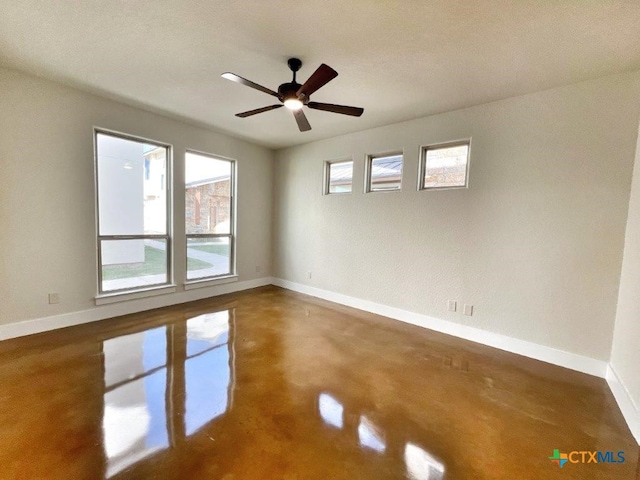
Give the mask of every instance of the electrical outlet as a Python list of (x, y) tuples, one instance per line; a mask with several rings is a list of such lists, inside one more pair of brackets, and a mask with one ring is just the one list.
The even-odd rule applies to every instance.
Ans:
[(448, 303), (448, 311), (451, 312), (456, 312), (457, 310), (457, 302), (453, 300), (449, 300)]
[(261, 265), (260, 267), (259, 265), (255, 267), (255, 272), (257, 273), (261, 273)]
[(471, 316), (473, 315), (473, 305), (465, 304), (464, 306), (463, 313), (464, 315)]
[(60, 303), (60, 294), (58, 293), (52, 293), (48, 294), (48, 303), (51, 304), (56, 304)]
[(306, 273), (307, 279), (311, 279), (312, 277), (312, 273), (311, 271), (307, 271)]

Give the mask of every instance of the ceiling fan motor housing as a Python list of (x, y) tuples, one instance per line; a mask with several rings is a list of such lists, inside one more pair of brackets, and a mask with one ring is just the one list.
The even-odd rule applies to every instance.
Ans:
[(300, 89), (301, 85), (296, 82), (292, 82), (288, 83), (281, 84), (278, 88), (278, 94), (281, 101), (289, 99), (298, 99), (297, 92)]

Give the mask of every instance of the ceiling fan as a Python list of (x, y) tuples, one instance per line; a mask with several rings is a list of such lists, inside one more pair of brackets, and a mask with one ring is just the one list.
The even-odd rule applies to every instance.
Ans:
[(226, 72), (220, 75), (224, 78), (264, 92), (277, 98), (280, 103), (236, 114), (237, 117), (243, 118), (279, 108), (284, 106), (291, 110), (301, 132), (311, 130), (311, 127), (302, 109), (303, 105), (313, 109), (359, 117), (364, 112), (363, 108), (310, 101), (310, 95), (336, 77), (338, 73), (326, 64), (322, 64), (302, 85), (296, 82), (296, 74), (303, 64), (300, 59), (290, 58), (287, 63), (293, 74), (293, 80), (288, 83), (284, 83), (279, 86), (277, 92), (246, 79), (230, 72)]

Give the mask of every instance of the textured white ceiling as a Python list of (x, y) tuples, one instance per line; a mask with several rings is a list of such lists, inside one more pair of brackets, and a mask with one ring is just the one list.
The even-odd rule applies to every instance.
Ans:
[[(0, 0), (0, 65), (18, 69), (204, 125), (274, 148), (292, 145), (567, 84), (622, 71), (640, 69), (640, 2), (596, 0), (551, 1), (529, 0), (320, 0), (223, 1), (203, 0), (141, 1), (82, 1)], [(312, 96), (314, 101), (365, 107), (364, 116), (356, 118), (318, 111), (304, 110), (314, 130), (300, 133), (290, 112), (280, 109), (243, 119), (235, 117), (235, 113), (273, 104), (273, 97), (221, 78), (220, 74), (228, 70), (272, 89), (292, 78), (285, 61), (292, 55), (304, 60), (298, 80), (303, 81), (323, 62), (338, 70), (339, 76)]]

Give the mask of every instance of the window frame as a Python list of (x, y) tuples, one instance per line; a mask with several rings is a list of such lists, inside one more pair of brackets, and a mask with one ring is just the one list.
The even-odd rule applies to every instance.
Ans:
[[(370, 193), (398, 192), (402, 191), (403, 178), (404, 174), (404, 150), (396, 150), (378, 154), (366, 154), (365, 171), (365, 179), (364, 184), (365, 186), (364, 193)], [(373, 161), (376, 159), (393, 157), (399, 155), (402, 159), (402, 169), (400, 177), (400, 186), (396, 189), (372, 189), (372, 175)]]
[[(471, 149), (471, 138), (438, 143), (420, 146), (420, 156), (418, 176), (418, 191), (442, 190), (459, 189), (465, 189), (469, 187), (469, 180)], [(431, 187), (425, 187), (424, 182), (427, 166), (427, 154), (429, 150), (435, 150), (453, 147), (462, 146), (467, 145), (467, 156), (465, 172), (465, 181), (464, 185), (458, 185)]]
[[(186, 175), (187, 159), (187, 154), (191, 154), (209, 158), (214, 160), (225, 161), (231, 163), (230, 184), (230, 211), (229, 234), (223, 234), (206, 233), (198, 234), (188, 234), (186, 227), (186, 201), (185, 202), (184, 218), (185, 226), (185, 238), (184, 265), (185, 269), (184, 284), (186, 287), (232, 277), (236, 277), (236, 198), (237, 160), (235, 159), (200, 151), (193, 149), (185, 149), (184, 162), (184, 172)], [(188, 279), (188, 244), (189, 238), (211, 238), (209, 237), (222, 238), (229, 238), (229, 272), (224, 274)], [(186, 182), (185, 180), (184, 197), (186, 199)]]
[[(353, 193), (354, 181), (353, 183), (354, 177), (355, 163), (353, 158), (341, 158), (343, 159), (331, 160), (324, 161), (324, 163), (323, 195), (345, 195)], [(352, 165), (351, 187), (350, 191), (340, 192), (330, 192), (331, 170), (331, 165), (344, 164), (346, 163), (351, 163)]]
[[(93, 127), (94, 157), (95, 217), (96, 221), (97, 259), (97, 298), (119, 296), (133, 293), (153, 291), (173, 286), (173, 213), (172, 188), (173, 148), (171, 144), (134, 135), (98, 127)], [(166, 199), (166, 227), (165, 234), (105, 235), (100, 234), (100, 203), (98, 153), (98, 135), (104, 135), (125, 140), (156, 146), (166, 150), (165, 181), (163, 187)], [(166, 240), (166, 282), (109, 290), (103, 290), (102, 242), (106, 240), (144, 240), (147, 239), (155, 239)], [(145, 177), (143, 168), (143, 183)]]

